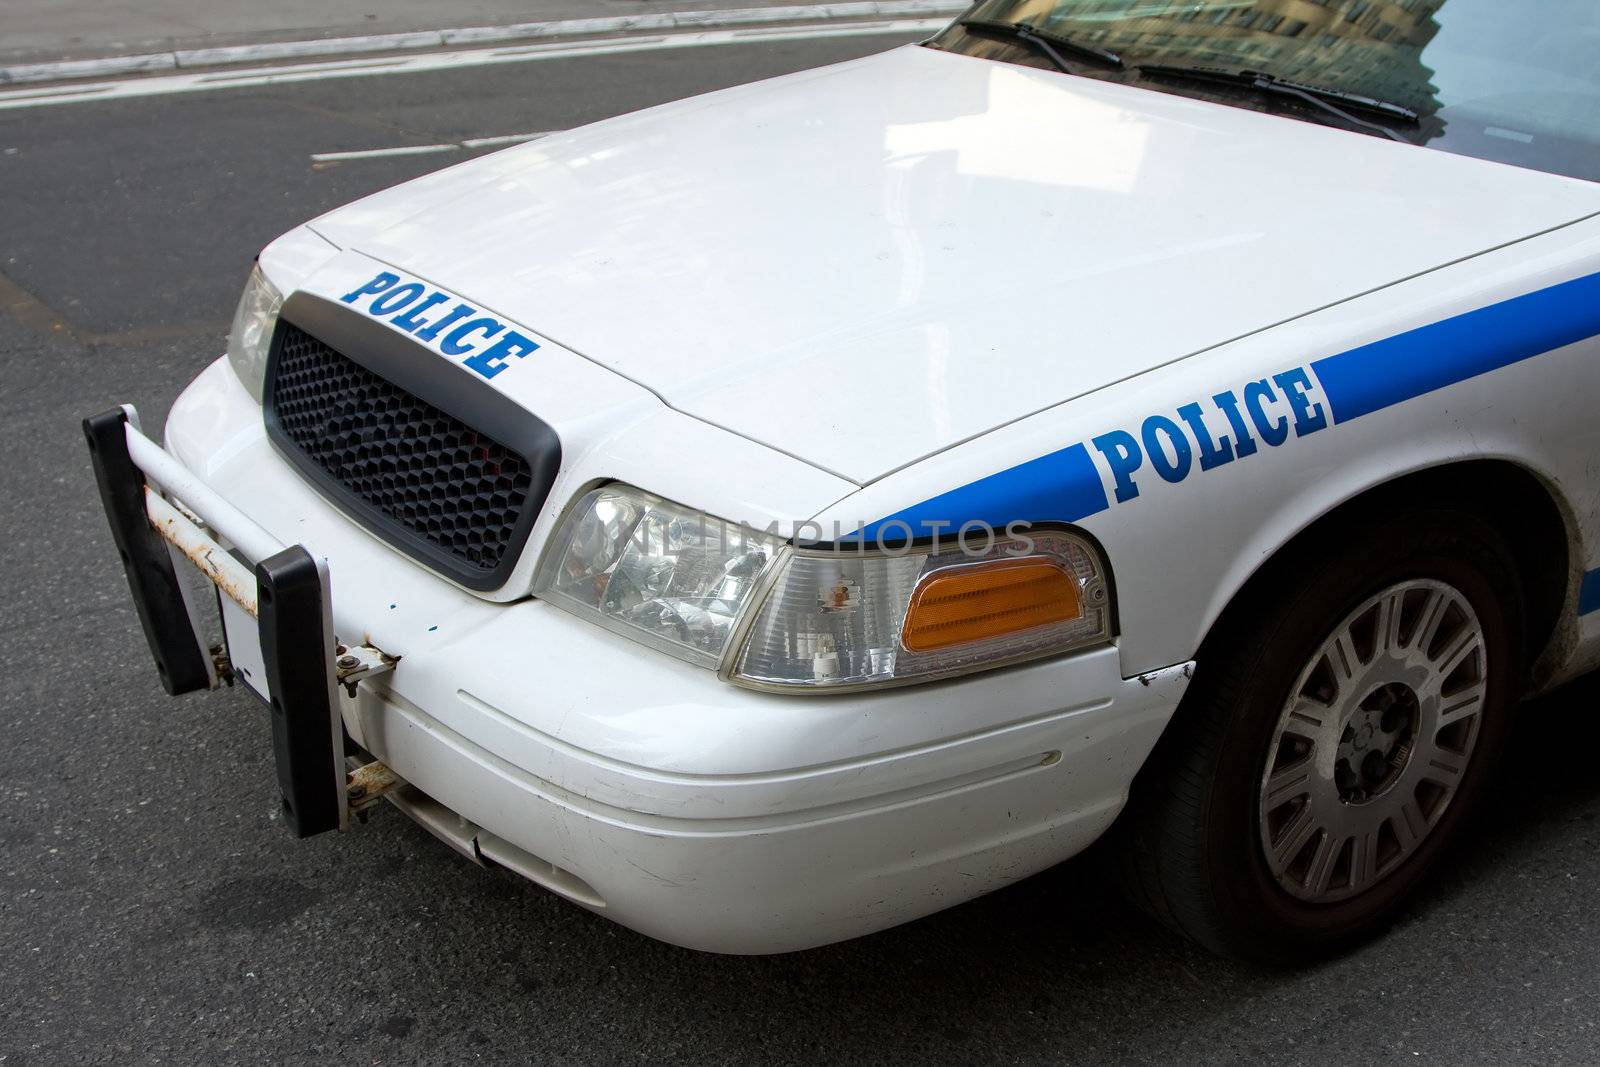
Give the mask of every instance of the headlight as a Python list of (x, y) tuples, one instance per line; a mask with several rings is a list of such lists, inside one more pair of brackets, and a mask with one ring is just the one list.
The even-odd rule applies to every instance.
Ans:
[(236, 309), (227, 345), (227, 356), (238, 377), (255, 400), (261, 402), (268, 355), (276, 321), (284, 299), (257, 265), (252, 270)]
[(713, 668), (721, 662), (740, 616), (784, 543), (767, 534), (705, 516), (628, 486), (612, 485), (588, 493), (565, 519), (545, 556), (537, 581), (537, 594), (549, 602), (681, 658)]
[(626, 485), (612, 485), (587, 493), (562, 521), (540, 566), (536, 595), (602, 626), (699, 665), (720, 669), (728, 679), (754, 688), (792, 692), (824, 692), (926, 681), (979, 671), (1105, 642), (1111, 638), (1109, 576), (1098, 550), (1088, 539), (1068, 530), (1042, 529), (986, 538), (980, 545), (949, 540), (936, 551), (927, 546), (897, 552), (871, 549), (795, 550), (772, 534), (706, 516)]
[(1106, 568), (1089, 541), (1067, 531), (1035, 529), (1017, 537), (1001, 536), (965, 548), (947, 541), (936, 555), (928, 548), (906, 552), (797, 552), (768, 594), (733, 664), (731, 679), (757, 688), (811, 692), (922, 681), (978, 671), (1108, 641), (1111, 626)]

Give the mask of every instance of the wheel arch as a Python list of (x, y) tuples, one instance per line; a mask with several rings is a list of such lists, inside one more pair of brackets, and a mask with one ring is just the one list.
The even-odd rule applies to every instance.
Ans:
[(1560, 680), (1577, 641), (1576, 614), (1570, 609), (1582, 579), (1581, 544), (1574, 512), (1553, 482), (1522, 463), (1506, 458), (1474, 458), (1441, 462), (1378, 481), (1306, 518), (1289, 538), (1259, 560), (1240, 581), (1234, 583), (1206, 629), (1196, 657), (1200, 662), (1258, 597), (1265, 596), (1285, 578), (1290, 563), (1310, 552), (1341, 526), (1358, 520), (1362, 514), (1399, 502), (1436, 501), (1472, 511), (1500, 529), (1510, 543), (1524, 592), (1528, 663), (1525, 687), (1534, 692)]

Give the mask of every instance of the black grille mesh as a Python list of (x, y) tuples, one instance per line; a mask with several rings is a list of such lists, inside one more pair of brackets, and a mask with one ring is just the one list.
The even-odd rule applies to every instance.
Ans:
[(495, 568), (515, 541), (514, 532), (528, 499), (532, 475), (524, 457), (361, 366), (292, 324), (284, 323), (270, 399), (282, 435), (351, 496), (393, 520), (416, 538), (440, 549), (467, 566), (487, 572)]

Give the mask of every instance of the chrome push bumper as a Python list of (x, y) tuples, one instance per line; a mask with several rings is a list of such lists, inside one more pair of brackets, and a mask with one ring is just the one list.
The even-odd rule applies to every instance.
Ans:
[[(141, 432), (136, 411), (126, 405), (84, 420), (83, 424), (103, 504), (141, 623), (165, 690), (173, 696), (241, 681), (270, 709), (276, 767), (286, 823), (299, 838), (349, 826), (351, 817), (402, 783), (381, 764), (347, 768), (346, 743), (335, 687), (393, 669), (395, 660), (375, 648), (339, 645), (332, 624), (328, 566), (300, 545), (284, 545), (204, 484), (164, 449)], [(178, 568), (190, 566), (215, 586), (224, 642), (214, 647), (199, 636), (210, 623)]]

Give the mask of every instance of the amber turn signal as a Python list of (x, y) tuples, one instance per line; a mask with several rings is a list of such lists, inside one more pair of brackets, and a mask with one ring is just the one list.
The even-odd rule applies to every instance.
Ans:
[(1083, 612), (1077, 580), (1052, 560), (1034, 557), (1002, 560), (939, 570), (925, 576), (915, 588), (902, 628), (902, 644), (910, 652), (926, 652), (1080, 618)]

